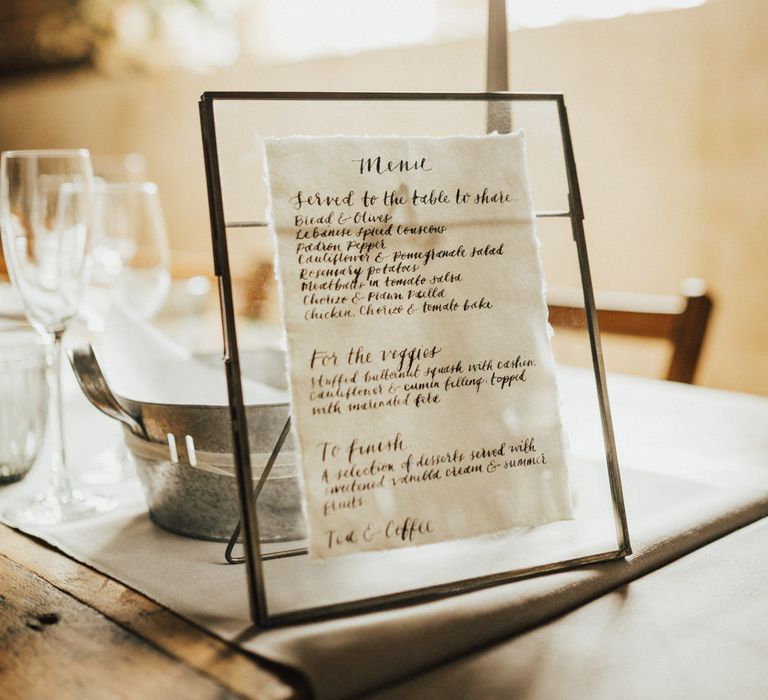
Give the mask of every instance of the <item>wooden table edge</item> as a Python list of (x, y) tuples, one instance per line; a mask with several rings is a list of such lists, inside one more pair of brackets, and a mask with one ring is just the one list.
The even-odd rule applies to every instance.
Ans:
[(285, 700), (312, 697), (307, 681), (297, 672), (249, 653), (218, 637), (139, 592), (83, 563), (73, 559), (45, 542), (0, 523), (0, 554), (148, 643), (162, 653), (208, 677), (227, 689), (246, 698), (264, 698)]

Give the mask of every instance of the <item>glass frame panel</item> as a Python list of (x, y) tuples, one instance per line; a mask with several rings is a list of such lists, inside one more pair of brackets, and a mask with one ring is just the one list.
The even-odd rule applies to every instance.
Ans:
[[(529, 576), (627, 556), (631, 550), (607, 391), (583, 222), (584, 218), (565, 103), (561, 94), (471, 93), (377, 93), (213, 92), (203, 94), (199, 103), (206, 172), (215, 272), (218, 276), (224, 347), (224, 364), (227, 380), (236, 472), (251, 615), (254, 622), (263, 628), (369, 610), (481, 588)], [(535, 212), (539, 221), (560, 219), (569, 222), (577, 257), (584, 304), (583, 324), (588, 337), (605, 458), (606, 473), (615, 535), (615, 545), (573, 556), (505, 570), (468, 575), (456, 579), (410, 586), (405, 589), (310, 605), (291, 610), (271, 611), (269, 606), (265, 563), (307, 553), (302, 547), (274, 552), (264, 551), (260, 542), (256, 503), (258, 493), (289, 432), (290, 417), (275, 440), (275, 446), (260, 480), (254, 485), (249, 442), (248, 412), (244, 402), (228, 234), (234, 230), (267, 226), (259, 216), (225, 218), (225, 191), (233, 188), (238, 180), (228, 175), (219, 145), (233, 127), (217, 123), (217, 108), (237, 108), (241, 103), (244, 120), (252, 119), (247, 131), (256, 129), (252, 114), (278, 104), (282, 110), (321, 110), (331, 104), (361, 115), (372, 106), (392, 107), (411, 106), (445, 111), (449, 119), (448, 106), (465, 105), (484, 109), (487, 119), (487, 130), (507, 131), (516, 107), (538, 104), (549, 106), (555, 112), (559, 135), (559, 159), (564, 169), (567, 207)], [(253, 147), (252, 132), (235, 135), (235, 145), (241, 137)], [(298, 132), (306, 135), (318, 132), (309, 124)], [(366, 123), (359, 123), (360, 133), (369, 133)], [(251, 172), (248, 177), (261, 177), (261, 172)], [(230, 559), (234, 537), (227, 552)], [(548, 158), (545, 167), (552, 168)], [(466, 540), (470, 548), (474, 540)]]

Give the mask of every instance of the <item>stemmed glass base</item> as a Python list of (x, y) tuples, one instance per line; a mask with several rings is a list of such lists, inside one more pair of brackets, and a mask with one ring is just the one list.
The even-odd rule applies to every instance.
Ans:
[(63, 497), (52, 489), (48, 490), (24, 501), (18, 502), (11, 508), (5, 511), (4, 516), (12, 523), (22, 525), (55, 525), (61, 523), (79, 520), (100, 513), (108, 512), (116, 506), (116, 500), (87, 493), (73, 488), (67, 497)]
[(114, 509), (118, 505), (116, 500), (73, 487), (67, 467), (64, 446), (64, 433), (61, 379), (62, 331), (50, 334), (47, 357), (48, 361), (47, 374), (49, 385), (48, 428), (49, 458), (49, 484), (43, 492), (16, 504), (3, 514), (12, 523), (20, 525), (53, 525), (78, 520)]

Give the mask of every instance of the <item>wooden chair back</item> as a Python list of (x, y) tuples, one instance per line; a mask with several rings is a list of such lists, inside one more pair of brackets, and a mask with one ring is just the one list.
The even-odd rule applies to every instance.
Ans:
[[(705, 283), (698, 279), (688, 279), (683, 282), (680, 296), (667, 296), (623, 293), (595, 294), (599, 328), (602, 334), (617, 334), (646, 338), (663, 339), (672, 343), (673, 351), (666, 378), (668, 380), (689, 383), (693, 382), (714, 301), (707, 292)], [(574, 298), (573, 293), (562, 290), (553, 289), (548, 292), (549, 320), (553, 327), (584, 329), (586, 322), (583, 303)]]

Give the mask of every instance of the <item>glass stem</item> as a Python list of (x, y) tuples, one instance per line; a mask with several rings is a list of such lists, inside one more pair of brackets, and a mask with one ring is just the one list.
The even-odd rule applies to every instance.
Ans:
[(49, 345), (47, 374), (49, 389), (49, 410), (48, 414), (51, 458), (50, 469), (50, 486), (54, 496), (59, 502), (66, 503), (70, 502), (72, 498), (72, 488), (67, 469), (64, 444), (64, 431), (61, 380), (62, 331), (53, 331), (52, 336), (52, 341)]

